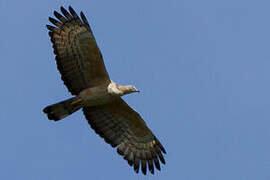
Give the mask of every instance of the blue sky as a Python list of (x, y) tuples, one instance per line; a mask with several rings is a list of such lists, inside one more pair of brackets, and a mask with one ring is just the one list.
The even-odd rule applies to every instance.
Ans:
[[(107, 1), (103, 0), (73, 1), (50, 0), (46, 1), (24, 0), (26, 1), (0, 0), (1, 34), (0, 48), (1, 52), (0, 80), (1, 84), (0, 105), (0, 159), (1, 179), (53, 180), (96, 179), (142, 179), (229, 180), (270, 180), (270, 174), (270, 62), (270, 1), (230, 0), (225, 1), (213, 0), (147, 0), (128, 1), (124, 0)], [(61, 80), (55, 64), (50, 41), (45, 26), (48, 22), (48, 17), (61, 6), (66, 7), (71, 4), (76, 11), (83, 11), (91, 25), (104, 58), (107, 69), (112, 79), (121, 84), (133, 84), (141, 90), (140, 94), (127, 95), (124, 99), (142, 115), (149, 126), (167, 149), (166, 163), (161, 172), (145, 177), (141, 174), (137, 175), (117, 153), (90, 129), (81, 111), (57, 123), (48, 120), (42, 110), (45, 106), (70, 97)]]

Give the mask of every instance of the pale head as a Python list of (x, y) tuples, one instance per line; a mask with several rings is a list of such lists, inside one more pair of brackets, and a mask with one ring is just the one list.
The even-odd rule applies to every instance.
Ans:
[(118, 89), (123, 93), (123, 95), (132, 93), (136, 92), (140, 92), (139, 91), (135, 86), (131, 85), (118, 85)]

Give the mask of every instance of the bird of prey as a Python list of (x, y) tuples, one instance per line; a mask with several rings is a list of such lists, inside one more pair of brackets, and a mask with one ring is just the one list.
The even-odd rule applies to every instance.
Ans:
[(144, 175), (147, 173), (147, 169), (154, 175), (154, 166), (160, 171), (160, 162), (166, 164), (163, 156), (166, 152), (164, 148), (159, 141), (147, 126), (145, 122), (138, 113), (129, 106), (121, 97), (121, 96), (139, 91), (133, 85), (119, 85), (110, 79), (105, 67), (102, 56), (85, 15), (81, 11), (80, 18), (70, 5), (67, 11), (64, 7), (60, 8), (62, 15), (54, 10), (54, 15), (57, 19), (49, 17), (49, 21), (55, 26), (46, 25), (53, 46), (57, 67), (61, 74), (61, 78), (69, 91), (74, 97), (46, 107), (43, 111), (47, 114), (48, 119), (56, 121), (60, 120), (66, 117), (82, 108), (82, 110), (88, 122), (95, 132), (101, 136), (108, 143), (113, 147), (117, 147), (117, 152), (122, 155), (129, 165), (134, 167), (135, 172), (138, 173), (140, 168)]

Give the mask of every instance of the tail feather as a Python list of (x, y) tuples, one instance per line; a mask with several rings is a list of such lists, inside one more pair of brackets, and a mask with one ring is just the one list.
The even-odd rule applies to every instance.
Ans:
[(81, 99), (77, 97), (73, 97), (73, 98), (68, 99), (52, 105), (48, 106), (47, 107), (43, 109), (43, 112), (47, 114), (48, 118), (48, 119), (56, 121), (60, 120), (66, 117), (80, 109), (83, 106), (82, 101)]

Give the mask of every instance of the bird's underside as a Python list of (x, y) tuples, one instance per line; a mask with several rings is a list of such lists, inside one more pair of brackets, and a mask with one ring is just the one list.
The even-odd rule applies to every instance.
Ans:
[(124, 101), (120, 96), (139, 91), (133, 86), (121, 86), (111, 81), (105, 67), (102, 56), (88, 22), (81, 11), (80, 18), (73, 9), (69, 6), (69, 12), (61, 6), (62, 15), (54, 10), (55, 19), (50, 17), (49, 20), (55, 26), (47, 25), (54, 50), (57, 67), (61, 74), (61, 77), (68, 89), (74, 97), (64, 101), (48, 106), (43, 110), (47, 115), (49, 119), (57, 121), (62, 119), (82, 108), (84, 114), (90, 125), (94, 130), (98, 134), (108, 143), (113, 147), (117, 147), (117, 152), (122, 155), (129, 165), (134, 167), (134, 171), (138, 173), (140, 166), (143, 173), (146, 174), (148, 169), (153, 175), (155, 166), (160, 171), (160, 162), (166, 164), (163, 156), (166, 152), (162, 145), (147, 126), (141, 116)]

